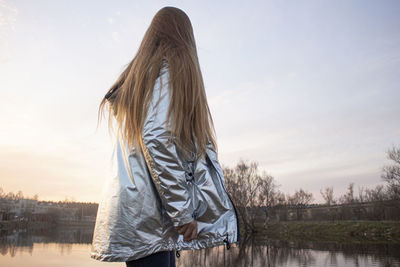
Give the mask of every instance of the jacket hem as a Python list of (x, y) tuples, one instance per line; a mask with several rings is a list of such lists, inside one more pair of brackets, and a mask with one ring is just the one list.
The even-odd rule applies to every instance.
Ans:
[[(191, 242), (177, 242), (173, 243), (164, 241), (156, 243), (153, 243), (151, 248), (146, 248), (145, 250), (137, 251), (134, 256), (123, 256), (120, 254), (107, 254), (95, 252), (91, 252), (90, 255), (91, 258), (96, 260), (108, 262), (124, 262), (141, 258), (152, 254), (161, 251), (169, 251), (176, 250), (174, 251), (191, 250), (197, 250), (219, 246), (225, 244), (224, 239), (227, 236), (222, 236), (214, 241), (210, 241), (206, 240), (201, 241), (196, 239)], [(138, 257), (139, 253), (141, 255)], [(231, 243), (237, 243), (233, 242)]]

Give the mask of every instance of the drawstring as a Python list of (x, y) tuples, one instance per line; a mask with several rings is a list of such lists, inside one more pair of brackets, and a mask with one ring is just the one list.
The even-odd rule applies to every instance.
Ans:
[(226, 244), (226, 249), (229, 250), (230, 248), (230, 244), (228, 238), (228, 234), (227, 237), (223, 240)]
[(180, 256), (180, 254), (178, 250), (176, 250), (176, 257), (179, 258)]

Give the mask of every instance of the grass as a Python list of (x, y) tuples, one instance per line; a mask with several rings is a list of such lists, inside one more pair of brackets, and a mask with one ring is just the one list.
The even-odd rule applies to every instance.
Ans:
[(319, 241), (356, 242), (377, 242), (400, 243), (400, 221), (334, 221), (290, 221), (288, 222), (284, 222), (270, 223), (265, 226), (261, 224), (256, 226), (259, 228), (259, 233), (271, 238), (285, 240), (294, 240), (298, 239)]

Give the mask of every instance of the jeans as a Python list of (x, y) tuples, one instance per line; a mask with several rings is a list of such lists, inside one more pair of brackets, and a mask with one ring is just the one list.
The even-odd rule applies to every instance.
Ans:
[(129, 267), (176, 267), (175, 262), (175, 251), (160, 251), (150, 255), (134, 260), (130, 261), (126, 261), (126, 266)]

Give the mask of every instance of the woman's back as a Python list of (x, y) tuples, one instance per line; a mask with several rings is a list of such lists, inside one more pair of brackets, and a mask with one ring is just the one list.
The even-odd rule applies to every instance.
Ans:
[[(169, 250), (198, 249), (215, 246), (238, 241), (238, 219), (233, 205), (224, 187), (223, 174), (216, 153), (211, 144), (207, 148), (207, 157), (199, 158), (192, 162), (184, 160), (180, 155), (176, 145), (168, 141), (170, 130), (166, 121), (166, 115), (170, 99), (168, 80), (169, 75), (167, 66), (165, 66), (161, 75), (156, 82), (152, 99), (143, 128), (144, 151), (138, 148), (129, 150), (122, 138), (117, 138), (114, 155), (115, 172), (107, 184), (98, 211), (93, 239), (91, 257), (103, 261), (127, 261), (140, 258), (158, 251)], [(194, 219), (198, 221), (198, 231), (197, 238), (186, 243), (174, 227), (188, 223)]]
[(178, 8), (166, 7), (158, 11), (143, 39), (137, 54), (103, 99), (100, 108), (109, 103), (111, 107), (110, 115), (117, 123), (116, 141), (113, 156), (114, 168), (110, 178), (104, 188), (103, 196), (98, 209), (92, 244), (91, 258), (103, 261), (131, 261), (155, 256), (157, 252), (167, 251), (182, 250), (207, 248), (225, 244), (229, 250), (229, 244), (239, 241), (239, 223), (235, 208), (225, 188), (223, 173), (217, 155), (212, 120), (208, 105), (197, 55), (193, 32), (190, 21), (186, 14)]

